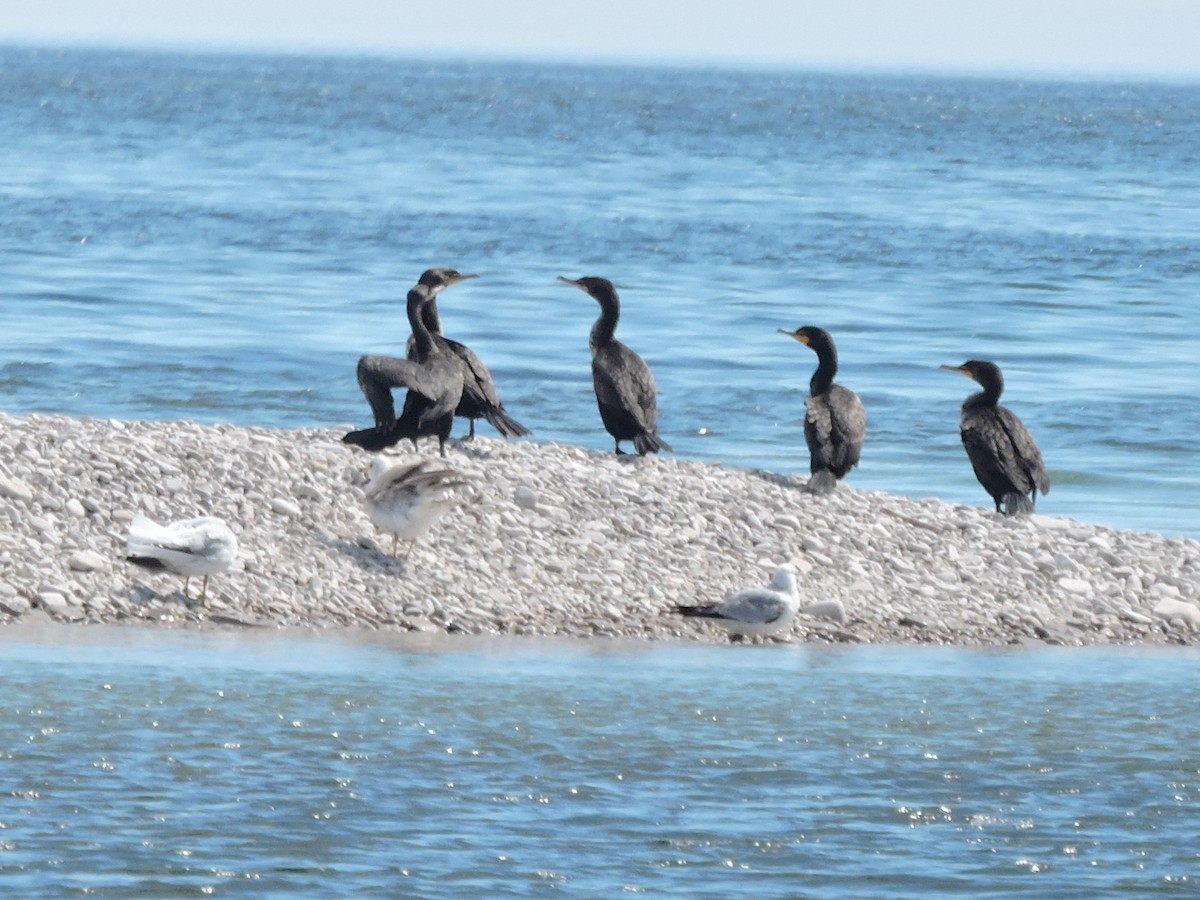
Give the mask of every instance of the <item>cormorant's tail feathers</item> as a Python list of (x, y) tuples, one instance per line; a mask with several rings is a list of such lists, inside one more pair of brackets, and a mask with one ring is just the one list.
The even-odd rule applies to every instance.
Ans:
[(807, 492), (817, 496), (826, 496), (832, 493), (837, 485), (837, 479), (834, 473), (828, 469), (820, 469), (812, 474), (807, 484), (806, 488)]
[(1004, 509), (1004, 514), (1008, 516), (1023, 515), (1032, 514), (1035, 510), (1035, 505), (1033, 499), (1027, 495), (1016, 492), (1005, 493), (1002, 499), (1002, 505)]
[(672, 453), (674, 448), (656, 433), (642, 432), (633, 438), (633, 443), (636, 451), (640, 456), (650, 452), (658, 453), (661, 449)]
[(519, 437), (531, 434), (530, 430), (514, 419), (501, 407), (492, 407), (485, 410), (484, 417), (489, 423), (494, 428), (505, 438)]

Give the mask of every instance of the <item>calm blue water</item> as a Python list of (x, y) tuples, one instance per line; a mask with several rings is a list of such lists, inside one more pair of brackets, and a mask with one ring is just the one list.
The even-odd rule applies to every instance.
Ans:
[(586, 342), (595, 304), (553, 277), (604, 274), (621, 286), (626, 307), (620, 334), (651, 361), (660, 385), (662, 431), (681, 455), (789, 472), (807, 470), (800, 415), (814, 356), (774, 330), (810, 322), (832, 330), (842, 351), (842, 381), (865, 397), (872, 429), (856, 486), (986, 505), (957, 439), (957, 408), (971, 384), (935, 367), (973, 357), (996, 359), (1008, 374), (1007, 398), (1040, 440), (1054, 481), (1042, 511), (1114, 525), (1200, 536), (1197, 371), (1200, 335), (1200, 86), (1074, 83), (285, 57), (163, 55), (0, 48), (0, 264), (5, 274), (0, 404), (9, 411), (290, 425), (368, 424), (352, 369), (361, 352), (399, 352), (407, 333), (401, 301), (414, 277), (429, 264), (451, 264), (484, 276), (445, 294), (446, 332), (475, 346), (494, 371), (510, 410), (544, 439), (608, 448), (591, 395)]
[[(662, 432), (681, 455), (789, 472), (806, 470), (800, 412), (814, 357), (774, 329), (812, 323), (832, 330), (842, 351), (842, 382), (863, 394), (872, 430), (855, 486), (986, 505), (957, 439), (957, 409), (970, 384), (935, 367), (973, 357), (996, 359), (1008, 374), (1007, 398), (1041, 441), (1054, 483), (1043, 512), (1200, 537), (1197, 379), (1200, 327), (1200, 86), (1089, 84), (330, 59), (0, 49), (0, 409), (281, 426), (368, 424), (352, 370), (361, 352), (399, 352), (406, 336), (402, 296), (422, 268), (446, 263), (484, 275), (443, 295), (444, 327), (488, 360), (512, 413), (546, 439), (608, 449), (591, 394), (586, 343), (595, 304), (553, 276), (608, 275), (624, 292), (622, 336), (652, 362), (660, 387)], [(0, 887), (16, 896), (482, 896), (635, 891), (682, 896), (919, 897), (1194, 895), (1197, 875), (1195, 653), (682, 647), (459, 642), (418, 644), (85, 629), (38, 632), (0, 630)]]
[(1195, 896), (1200, 858), (1195, 839), (1200, 725), (1194, 714), (1194, 651), (974, 651), (952, 649), (575, 645), (457, 640), (423, 643), (125, 630), (16, 628), (0, 633), (0, 750), (5, 788), (0, 800), (0, 881), (7, 895), (26, 897), (526, 896), (561, 887), (568, 895), (783, 896), (825, 898)]

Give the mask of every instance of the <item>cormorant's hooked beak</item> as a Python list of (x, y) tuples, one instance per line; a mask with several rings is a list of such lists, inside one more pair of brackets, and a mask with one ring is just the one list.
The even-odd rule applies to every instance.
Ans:
[(564, 283), (578, 288), (587, 292), (587, 288), (578, 281), (561, 275), (557, 276), (558, 280)]
[(939, 369), (956, 373), (971, 378), (975, 377), (970, 372), (961, 366), (957, 366), (944, 364), (939, 366)]
[(786, 335), (806, 345), (809, 344), (808, 336), (800, 333), (799, 330), (795, 331), (790, 331), (783, 328), (778, 328), (777, 332)]
[(455, 284), (459, 282), (480, 277), (477, 273), (463, 274), (460, 273), (455, 276), (449, 276), (447, 279), (447, 286)]

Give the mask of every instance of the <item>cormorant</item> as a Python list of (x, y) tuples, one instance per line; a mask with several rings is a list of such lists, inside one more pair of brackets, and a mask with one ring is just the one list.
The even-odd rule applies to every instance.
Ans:
[(865, 409), (857, 394), (833, 382), (838, 366), (837, 350), (829, 333), (819, 327), (803, 326), (793, 331), (780, 328), (779, 332), (807, 345), (817, 354), (818, 366), (810, 381), (810, 393), (805, 403), (806, 409), (804, 432), (810, 455), (810, 479), (807, 486), (808, 491), (817, 495), (826, 495), (833, 491), (838, 480), (844, 477), (859, 462), (867, 424)]
[[(473, 274), (464, 275), (449, 267), (437, 267), (425, 271), (417, 282), (431, 288), (434, 297), (422, 308), (422, 320), (440, 347), (457, 358), (462, 366), (464, 382), (462, 395), (454, 415), (469, 419), (470, 426), (466, 441), (475, 437), (475, 419), (483, 417), (505, 438), (528, 435), (531, 431), (510, 416), (505, 410), (490, 372), (476, 353), (464, 344), (444, 337), (441, 332), (440, 317), (436, 299), (441, 290), (459, 281), (479, 277)], [(410, 340), (408, 353), (411, 359), (414, 343)]]
[(1041, 453), (1031, 434), (1015, 413), (998, 404), (1004, 385), (1001, 369), (991, 361), (970, 360), (959, 366), (941, 365), (942, 369), (959, 373), (975, 380), (984, 389), (968, 397), (961, 407), (961, 438), (978, 480), (994, 500), (996, 511), (1010, 515), (1033, 512), (1037, 493), (1048, 494), (1050, 483)]
[(725, 628), (735, 640), (745, 635), (763, 635), (786, 628), (799, 610), (799, 596), (795, 570), (791, 564), (782, 564), (776, 568), (770, 586), (745, 589), (729, 596), (717, 603), (698, 606), (676, 606), (675, 611), (684, 616), (712, 619)]
[[(454, 413), (463, 392), (462, 368), (456, 359), (437, 345), (422, 319), (422, 308), (433, 296), (429, 286), (418, 284), (408, 292), (406, 309), (414, 340), (413, 359), (368, 355), (361, 357), (357, 367), (358, 382), (372, 409), (376, 427), (350, 432), (343, 437), (343, 441), (373, 451), (379, 451), (407, 437), (415, 446), (418, 436), (434, 435), (438, 438), (440, 455), (445, 457), (445, 443), (451, 431)], [(408, 387), (400, 418), (396, 418), (392, 392), (393, 387)]]
[(589, 276), (575, 280), (559, 275), (560, 281), (583, 290), (599, 303), (601, 312), (590, 333), (590, 345), (594, 388), (603, 425), (615, 441), (617, 454), (623, 454), (620, 445), (622, 441), (632, 441), (638, 455), (674, 449), (657, 435), (657, 394), (655, 382), (649, 367), (639, 355), (614, 337), (620, 313), (619, 297), (612, 282), (604, 278)]

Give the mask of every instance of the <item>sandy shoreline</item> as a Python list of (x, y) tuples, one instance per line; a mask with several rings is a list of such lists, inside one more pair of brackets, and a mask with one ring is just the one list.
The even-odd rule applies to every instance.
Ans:
[[(126, 622), (231, 626), (350, 627), (407, 631), (725, 641), (718, 628), (672, 614), (673, 605), (712, 601), (735, 589), (766, 582), (775, 563), (792, 560), (800, 572), (802, 605), (820, 602), (819, 615), (801, 614), (786, 635), (793, 640), (994, 645), (1025, 641), (1059, 644), (1194, 643), (1200, 638), (1200, 541), (1118, 530), (1047, 516), (1008, 521), (989, 509), (854, 490), (852, 481), (824, 499), (802, 492), (803, 479), (672, 458), (625, 458), (563, 445), (486, 438), (452, 446), (447, 462), (471, 480), (467, 499), (420, 540), (406, 564), (390, 556), (391, 539), (376, 532), (361, 504), (370, 456), (338, 442), (343, 429), (281, 429), (0, 414), (0, 621)], [(234, 571), (210, 580), (207, 605), (183, 599), (181, 578), (139, 569), (122, 560), (127, 523), (138, 511), (163, 520), (209, 514), (224, 517), (238, 535), (242, 552)]]

